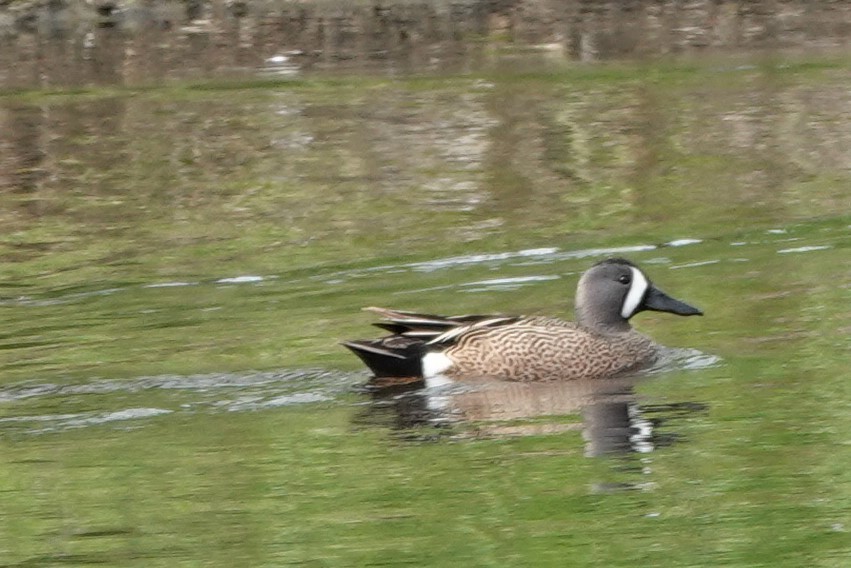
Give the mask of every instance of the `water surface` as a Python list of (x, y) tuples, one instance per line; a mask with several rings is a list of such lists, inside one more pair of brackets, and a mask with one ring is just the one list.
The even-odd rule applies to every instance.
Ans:
[[(563, 566), (567, 554), (579, 565), (843, 566), (849, 554), (849, 340), (849, 74), (845, 60), (761, 61), (743, 67), (716, 64), (634, 64), (533, 73), (488, 73), (404, 79), (356, 78), (250, 85), (9, 94), (0, 97), (0, 232), (2, 333), (0, 337), (0, 557), (6, 565), (214, 566), (513, 565)], [(404, 392), (377, 399), (361, 388), (368, 377), (337, 340), (371, 335), (366, 304), (445, 313), (506, 312), (569, 315), (576, 280), (590, 264), (608, 256), (625, 256), (643, 265), (659, 287), (704, 309), (703, 319), (640, 313), (635, 326), (672, 348), (696, 350), (613, 392), (548, 393), (528, 412), (528, 394), (488, 395), (437, 419), (430, 413), (444, 403)]]

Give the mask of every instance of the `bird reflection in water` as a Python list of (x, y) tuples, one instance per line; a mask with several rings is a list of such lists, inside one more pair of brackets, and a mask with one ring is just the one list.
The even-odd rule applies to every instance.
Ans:
[[(706, 410), (701, 403), (641, 404), (634, 388), (642, 378), (631, 377), (620, 379), (526, 383), (480, 378), (437, 388), (422, 389), (422, 381), (372, 381), (369, 390), (373, 398), (368, 410), (361, 418), (370, 422), (389, 422), (392, 427), (417, 439), (440, 436), (440, 426), (463, 425), (461, 429), (452, 431), (452, 435), (475, 437), (498, 437), (553, 434), (568, 431), (581, 431), (585, 444), (585, 453), (588, 457), (650, 452), (681, 438), (674, 432), (661, 432), (659, 427), (670, 419)], [(579, 418), (565, 421), (564, 416)]]

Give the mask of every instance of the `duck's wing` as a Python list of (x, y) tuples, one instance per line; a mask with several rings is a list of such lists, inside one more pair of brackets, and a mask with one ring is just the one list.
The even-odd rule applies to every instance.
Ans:
[(481, 319), (451, 328), (438, 335), (431, 338), (426, 344), (430, 346), (448, 346), (454, 344), (463, 337), (475, 332), (482, 330), (515, 325), (522, 322), (526, 319), (524, 316), (476, 316)]
[(390, 332), (390, 335), (376, 339), (343, 341), (342, 344), (358, 356), (373, 372), (377, 377), (401, 377), (422, 376), (421, 359), (425, 353), (453, 344), (457, 338), (471, 331), (510, 323), (522, 319), (517, 316), (474, 315), (442, 316), (374, 307), (363, 308), (381, 316), (384, 320), (373, 324)]
[(429, 343), (441, 343), (458, 334), (463, 333), (469, 330), (517, 321), (520, 316), (484, 315), (474, 315), (444, 316), (403, 311), (377, 307), (368, 307), (363, 309), (379, 315), (385, 320), (373, 324), (395, 335), (399, 335), (410, 338), (418, 338)]

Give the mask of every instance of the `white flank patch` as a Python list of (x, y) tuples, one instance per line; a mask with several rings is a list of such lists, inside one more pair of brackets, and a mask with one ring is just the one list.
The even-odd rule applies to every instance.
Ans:
[(630, 267), (633, 274), (633, 278), (630, 288), (622, 306), (621, 315), (624, 319), (628, 319), (634, 314), (641, 302), (649, 286), (647, 279), (640, 270), (634, 267)]
[[(428, 380), (429, 379), (438, 377), (450, 368), (452, 367), (453, 363), (449, 357), (443, 353), (439, 352), (431, 352), (422, 357), (422, 367), (423, 377)], [(427, 386), (433, 386), (428, 381), (427, 380)]]

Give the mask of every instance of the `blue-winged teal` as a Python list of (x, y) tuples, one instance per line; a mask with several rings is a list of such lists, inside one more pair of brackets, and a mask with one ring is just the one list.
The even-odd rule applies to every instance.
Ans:
[(382, 316), (386, 320), (375, 324), (393, 334), (379, 339), (342, 342), (351, 350), (379, 377), (424, 377), (429, 384), (438, 384), (447, 378), (485, 376), (517, 381), (541, 381), (611, 377), (652, 364), (658, 354), (658, 345), (632, 328), (628, 320), (642, 310), (652, 310), (684, 315), (703, 315), (700, 310), (667, 295), (653, 285), (643, 271), (628, 260), (614, 258), (597, 263), (583, 274), (578, 284), (575, 304), (576, 322), (541, 316), (472, 315), (445, 317), (379, 308), (365, 308)]

